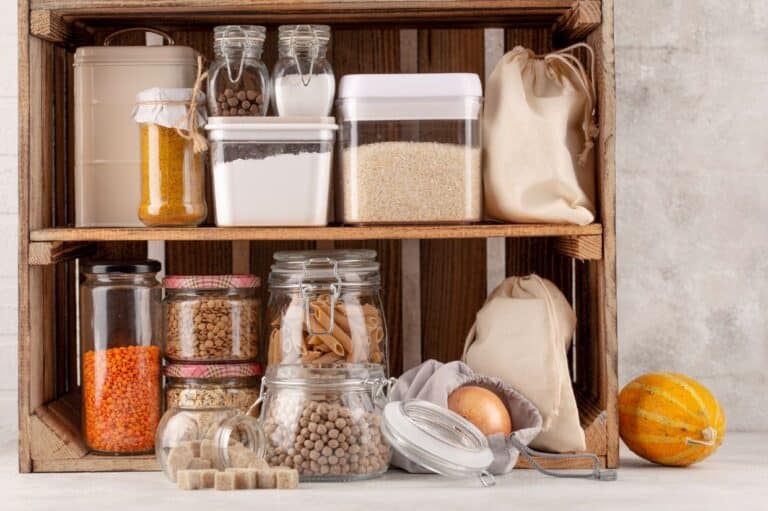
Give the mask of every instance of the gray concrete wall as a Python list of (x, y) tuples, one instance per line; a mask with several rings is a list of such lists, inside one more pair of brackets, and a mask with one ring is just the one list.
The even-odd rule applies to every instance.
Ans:
[(706, 384), (724, 405), (730, 428), (768, 430), (768, 243), (768, 0), (616, 0), (617, 87), (618, 91), (617, 174), (620, 382), (646, 371), (663, 370), (685, 372)]

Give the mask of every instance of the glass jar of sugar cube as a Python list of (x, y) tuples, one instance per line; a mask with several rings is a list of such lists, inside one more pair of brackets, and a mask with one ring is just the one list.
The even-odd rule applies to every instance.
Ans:
[(325, 57), (330, 38), (330, 27), (326, 25), (284, 25), (279, 27), (279, 56), (273, 71), (273, 96), (274, 106), (279, 116), (309, 116), (316, 117), (329, 115), (332, 107), (335, 93), (335, 77), (330, 63)]
[(161, 468), (170, 480), (176, 481), (178, 470), (201, 469), (209, 469), (224, 470), (232, 467), (265, 466), (264, 457), (266, 444), (264, 432), (258, 420), (234, 408), (171, 408), (163, 416), (156, 431), (155, 444), (156, 456)]

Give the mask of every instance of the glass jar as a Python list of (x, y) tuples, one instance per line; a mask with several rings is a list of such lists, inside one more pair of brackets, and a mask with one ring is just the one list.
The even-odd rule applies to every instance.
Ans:
[(85, 442), (94, 452), (108, 454), (135, 454), (152, 452), (154, 445), (154, 432), (160, 417), (162, 405), (161, 386), (161, 352), (159, 346), (161, 331), (161, 288), (155, 274), (160, 270), (160, 263), (152, 260), (133, 262), (101, 262), (81, 263), (80, 312), (81, 373), (83, 397), (82, 428)]
[(275, 108), (278, 116), (301, 116), (322, 117), (330, 115), (335, 93), (335, 78), (330, 62), (325, 58), (330, 38), (330, 27), (326, 25), (284, 25), (279, 27), (279, 58), (273, 70), (273, 96)]
[(275, 253), (269, 279), (268, 334), (267, 364), (305, 364), (320, 365), (370, 362), (387, 365), (387, 331), (380, 294), (380, 273), (375, 250), (332, 250), (328, 251), (287, 251)]
[(372, 478), (383, 474), (389, 467), (390, 449), (381, 432), (381, 411), (386, 402), (386, 390), (389, 383), (381, 366), (377, 364), (361, 364), (339, 368), (314, 368), (297, 365), (278, 365), (269, 367), (263, 383), (262, 394), (261, 422), (266, 438), (266, 460), (272, 466), (285, 466), (297, 469), (302, 481), (346, 481)]
[(177, 470), (213, 468), (219, 470), (224, 470), (229, 467), (246, 467), (255, 465), (263, 462), (266, 443), (263, 431), (257, 419), (230, 408), (187, 409), (183, 408), (168, 409), (157, 427), (155, 442), (155, 453), (161, 469), (170, 480), (176, 481)]
[(165, 396), (167, 408), (176, 408), (197, 409), (227, 407), (247, 413), (258, 398), (261, 372), (261, 366), (257, 364), (170, 364), (165, 367), (164, 371), (166, 379)]
[(269, 72), (261, 60), (266, 31), (265, 27), (253, 25), (227, 25), (214, 27), (214, 58), (208, 70), (208, 111), (210, 116), (264, 116), (267, 112), (269, 96)]
[(204, 113), (197, 107), (205, 102), (205, 96), (201, 93), (192, 103), (192, 89), (155, 89), (147, 89), (138, 94), (134, 119), (139, 123), (141, 156), (141, 200), (138, 212), (139, 219), (147, 226), (197, 226), (207, 217), (207, 207), (205, 199), (203, 153), (195, 151), (192, 137), (183, 136), (177, 128), (184, 123), (188, 108), (195, 108), (197, 117), (195, 127), (205, 123)]
[(171, 362), (239, 362), (256, 360), (258, 354), (259, 336), (261, 329), (261, 302), (257, 296), (260, 280), (256, 275), (239, 275), (197, 276), (169, 276), (162, 281), (166, 292), (164, 303), (165, 338), (164, 355)]

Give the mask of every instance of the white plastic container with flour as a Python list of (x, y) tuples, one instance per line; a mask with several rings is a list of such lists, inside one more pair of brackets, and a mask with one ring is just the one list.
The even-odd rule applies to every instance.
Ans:
[(327, 226), (329, 215), (333, 148), (337, 126), (333, 117), (250, 117), (210, 117), (206, 128), (209, 140), (216, 222), (217, 226)]
[(140, 146), (139, 132), (132, 118), (137, 93), (147, 88), (191, 88), (195, 81), (197, 52), (190, 47), (170, 46), (106, 46), (77, 48), (74, 59), (75, 184), (75, 224), (79, 227), (114, 226), (143, 226), (137, 215), (141, 198)]

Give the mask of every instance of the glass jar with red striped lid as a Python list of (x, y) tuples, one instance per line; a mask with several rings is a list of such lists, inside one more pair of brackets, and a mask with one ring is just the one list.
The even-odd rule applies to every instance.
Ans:
[(165, 297), (163, 304), (164, 320), (164, 356), (169, 362), (202, 363), (248, 362), (257, 360), (261, 325), (261, 302), (257, 294), (261, 279), (254, 275), (238, 275), (186, 276), (169, 276), (164, 279)]

